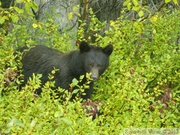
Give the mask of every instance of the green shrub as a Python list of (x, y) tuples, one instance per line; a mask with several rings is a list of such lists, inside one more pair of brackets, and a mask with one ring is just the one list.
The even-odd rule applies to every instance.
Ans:
[[(114, 131), (121, 132), (122, 128), (132, 127), (153, 128), (167, 127), (165, 128), (174, 127), (179, 127), (178, 120), (179, 93), (180, 87), (179, 83), (180, 79), (179, 69), (180, 65), (179, 45), (177, 41), (179, 35), (180, 23), (178, 20), (179, 15), (179, 11), (177, 11), (172, 14), (163, 16), (159, 14), (148, 20), (143, 22), (134, 22), (127, 20), (118, 20), (111, 23), (111, 29), (106, 32), (106, 37), (102, 38), (101, 44), (106, 44), (109, 42), (114, 45), (114, 51), (111, 58), (111, 65), (105, 75), (97, 84), (97, 93), (95, 98), (100, 99), (105, 104), (102, 109), (104, 113), (104, 121), (112, 128), (110, 132)], [(152, 19), (156, 16), (157, 21), (152, 21)], [(168, 106), (167, 108), (163, 106)]]

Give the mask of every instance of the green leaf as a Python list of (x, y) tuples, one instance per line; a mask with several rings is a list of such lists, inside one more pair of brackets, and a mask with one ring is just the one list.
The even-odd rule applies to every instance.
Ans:
[(33, 7), (33, 10), (37, 11), (38, 10), (38, 6), (37, 3), (33, 2), (31, 3), (29, 3), (31, 7), (32, 9)]
[(22, 126), (20, 127), (25, 127), (25, 126), (22, 122), (15, 118), (13, 118), (7, 125), (7, 127), (13, 127), (15, 125)]
[(22, 3), (24, 1), (22, 0), (16, 0), (16, 3)]
[(75, 5), (77, 6), (73, 6), (73, 10), (74, 14), (78, 15), (79, 16), (80, 16), (79, 9), (79, 5)]
[(144, 13), (141, 9), (138, 13), (138, 14), (141, 18), (144, 14)]
[(78, 80), (74, 78), (72, 81), (73, 86), (74, 85), (77, 85), (78, 84)]
[(37, 122), (37, 119), (33, 119), (31, 122), (29, 127), (31, 131), (33, 128), (34, 128)]
[(11, 14), (11, 18), (14, 23), (18, 22), (19, 18), (17, 15), (13, 14), (12, 16)]
[(178, 5), (178, 0), (173, 0), (174, 4), (177, 5)]
[(73, 17), (73, 12), (70, 12), (68, 15), (68, 20), (71, 20)]
[(17, 7), (14, 7), (14, 8), (16, 12), (22, 14), (20, 13), (24, 13), (24, 10)]
[(84, 75), (81, 75), (80, 78), (81, 81), (84, 77)]
[(0, 24), (3, 24), (5, 22), (5, 18), (3, 17), (1, 17), (0, 20)]
[(132, 9), (132, 10), (137, 11), (140, 9), (140, 6), (134, 6)]
[(129, 3), (128, 3), (127, 7), (129, 11), (131, 9), (131, 5), (133, 4)]
[(72, 121), (70, 119), (66, 118), (62, 118), (60, 119), (66, 123), (66, 124), (71, 125), (72, 125)]
[(123, 6), (127, 6), (130, 2), (130, 0), (125, 0), (123, 4)]
[(165, 3), (168, 3), (172, 0), (165, 0)]
[(61, 111), (56, 111), (54, 115), (54, 117), (57, 117), (55, 118), (63, 116), (63, 112)]
[(73, 94), (75, 94), (79, 92), (79, 89), (74, 89), (72, 93)]
[(139, 4), (137, 0), (132, 0), (133, 4), (136, 6), (140, 5)]
[(142, 30), (142, 24), (139, 22), (135, 22), (134, 25), (134, 26), (141, 34)]

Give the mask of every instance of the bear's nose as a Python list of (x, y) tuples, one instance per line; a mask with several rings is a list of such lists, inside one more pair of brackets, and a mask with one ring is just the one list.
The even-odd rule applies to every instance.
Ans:
[(92, 81), (97, 81), (98, 77), (96, 76), (92, 76), (90, 77), (94, 80)]
[(93, 81), (96, 81), (97, 80), (99, 76), (99, 72), (97, 68), (92, 68), (91, 71), (91, 79), (92, 77)]

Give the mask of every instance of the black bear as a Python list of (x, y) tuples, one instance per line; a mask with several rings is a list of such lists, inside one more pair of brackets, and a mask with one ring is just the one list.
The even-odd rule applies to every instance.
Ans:
[[(111, 54), (113, 50), (113, 46), (110, 44), (108, 45), (104, 48), (89, 45), (87, 42), (84, 41), (80, 43), (79, 48), (78, 50), (75, 50), (68, 53), (63, 53), (45, 46), (41, 45), (36, 46), (25, 53), (22, 59), (24, 79), (24, 84), (27, 83), (29, 77), (31, 77), (33, 73), (37, 74), (42, 74), (42, 78), (41, 79), (42, 85), (46, 83), (49, 79), (48, 78), (49, 72), (50, 74), (53, 69), (58, 69), (54, 75), (55, 87), (60, 87), (65, 89), (70, 90), (70, 88), (69, 83), (70, 85), (73, 79), (74, 78), (79, 79), (80, 75), (84, 75), (87, 73), (91, 73), (92, 82), (90, 84), (89, 89), (85, 90), (85, 95), (80, 96), (84, 99), (89, 99), (91, 96), (93, 89), (93, 82), (97, 80), (100, 75), (106, 70), (109, 65), (109, 57)], [(85, 83), (86, 79), (85, 77), (81, 83)], [(41, 90), (36, 93), (39, 94), (41, 93)]]

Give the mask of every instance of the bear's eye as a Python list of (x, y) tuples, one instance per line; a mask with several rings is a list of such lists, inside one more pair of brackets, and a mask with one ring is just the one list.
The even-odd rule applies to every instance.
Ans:
[(98, 69), (99, 68), (103, 67), (101, 65), (97, 65)]

